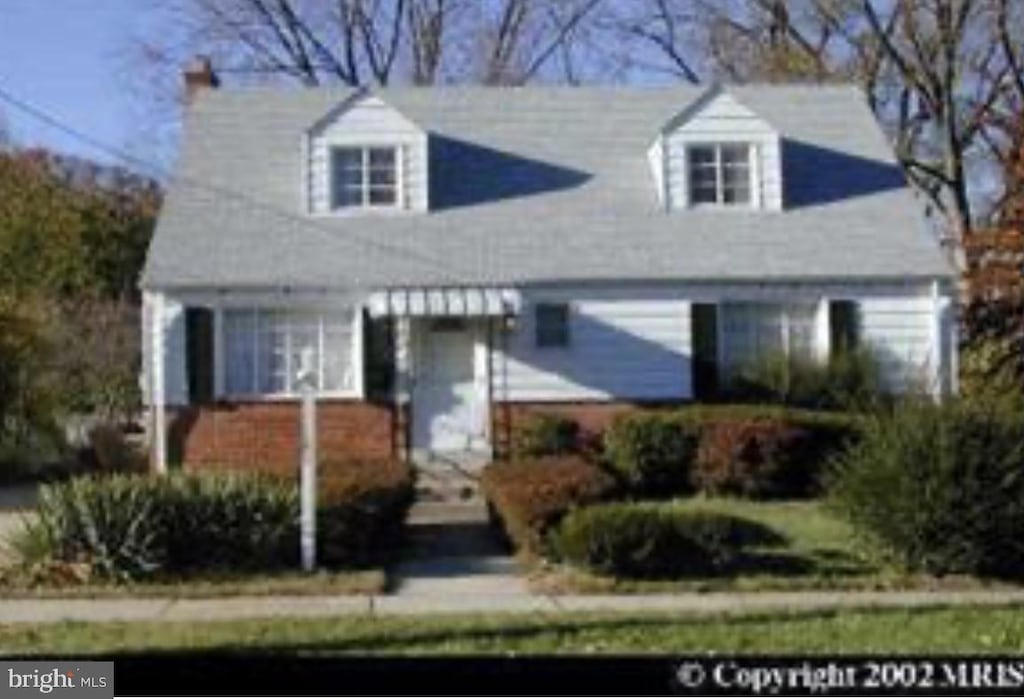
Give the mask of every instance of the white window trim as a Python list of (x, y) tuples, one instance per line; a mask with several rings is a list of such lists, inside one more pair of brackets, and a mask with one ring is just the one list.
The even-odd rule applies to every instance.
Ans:
[[(257, 391), (247, 392), (228, 392), (226, 381), (226, 341), (224, 315), (227, 311), (247, 311), (255, 314), (254, 323), (254, 341), (252, 386), (258, 385), (260, 364), (259, 313), (293, 310), (321, 314), (318, 326), (318, 378), (323, 376), (324, 315), (346, 310), (335, 307), (308, 307), (296, 308), (269, 306), (218, 306), (214, 312), (215, 335), (214, 348), (215, 374), (215, 394), (218, 399), (227, 401), (284, 402), (299, 400), (302, 393), (294, 391), (267, 393)], [(342, 400), (365, 399), (365, 387), (363, 347), (363, 313), (361, 308), (351, 309), (350, 340), (350, 369), (352, 373), (351, 388), (342, 390), (316, 391), (317, 398)], [(291, 352), (285, 351), (286, 372), (290, 372)]]
[[(687, 208), (699, 210), (712, 210), (729, 211), (758, 210), (763, 208), (763, 198), (761, 194), (761, 178), (760, 174), (761, 152), (759, 144), (753, 141), (729, 139), (715, 140), (686, 141), (685, 146), (685, 175), (684, 179)], [(748, 202), (724, 203), (724, 169), (722, 165), (721, 155), (722, 147), (746, 147), (748, 154), (748, 161), (750, 198)], [(716, 202), (693, 202), (692, 168), (692, 151), (698, 148), (712, 148), (715, 154), (716, 190)]]
[[(404, 175), (406, 156), (404, 144), (394, 142), (373, 142), (367, 141), (358, 143), (330, 142), (325, 144), (327, 162), (326, 163), (327, 185), (326, 197), (327, 207), (323, 215), (334, 216), (358, 215), (369, 213), (384, 213), (402, 211), (406, 209), (405, 179)], [(362, 155), (362, 182), (363, 202), (359, 205), (335, 206), (335, 171), (334, 162), (335, 152), (340, 150), (360, 150)], [(391, 149), (395, 155), (395, 200), (393, 204), (374, 204), (370, 202), (369, 165), (369, 152), (374, 149)]]

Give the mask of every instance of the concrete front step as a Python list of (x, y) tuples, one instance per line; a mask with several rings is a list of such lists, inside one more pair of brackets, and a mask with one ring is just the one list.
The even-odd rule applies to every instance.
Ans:
[(416, 486), (417, 500), (425, 502), (452, 503), (473, 499), (479, 496), (480, 489), (479, 480), (475, 475), (457, 469), (435, 466), (417, 468), (417, 481)]
[(486, 522), (488, 518), (486, 502), (481, 498), (474, 498), (468, 500), (449, 502), (418, 501), (414, 503), (407, 518), (407, 523), (411, 526), (419, 524)]

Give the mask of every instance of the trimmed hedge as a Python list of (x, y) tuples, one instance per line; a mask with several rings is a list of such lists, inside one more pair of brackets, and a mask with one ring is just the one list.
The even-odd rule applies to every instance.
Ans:
[(382, 548), (386, 551), (402, 534), (406, 515), (414, 499), (414, 473), (409, 465), (400, 460), (364, 460), (330, 461), (322, 464), (319, 489), (318, 528), (318, 555), (321, 562), (328, 566), (347, 567), (367, 565), (381, 559)]
[(791, 409), (780, 406), (726, 405), (698, 405), (670, 411), (639, 411), (619, 416), (605, 435), (605, 460), (631, 492), (645, 497), (671, 497), (683, 494), (694, 488), (705, 492), (736, 494), (752, 497), (802, 497), (819, 492), (821, 474), (830, 458), (858, 439), (864, 418), (847, 414)]
[[(141, 579), (162, 573), (183, 574), (209, 570), (262, 571), (296, 565), (298, 557), (298, 526), (299, 504), (297, 484), (263, 475), (231, 473), (227, 474), (175, 474), (164, 477), (125, 475), (85, 477), (43, 487), (31, 537), (52, 561), (87, 564), (95, 577), (119, 580)], [(321, 564), (339, 566), (359, 566), (373, 558), (379, 542), (399, 529), (413, 494), (412, 470), (402, 464), (354, 462), (332, 471), (321, 483), (318, 510), (318, 534)]]
[(550, 535), (551, 548), (560, 560), (601, 574), (632, 578), (648, 579), (710, 576), (725, 573), (734, 562), (744, 546), (756, 544), (765, 535), (775, 535), (770, 530), (766, 534), (762, 525), (732, 516), (709, 512), (683, 512), (669, 506), (640, 503), (616, 503), (583, 508), (570, 513)]
[(971, 574), (1024, 579), (1024, 414), (999, 399), (972, 404), (965, 401), (951, 401), (940, 406), (927, 402), (904, 405), (890, 414), (881, 414), (870, 421), (861, 442), (837, 459), (830, 493), (833, 506), (895, 561), (910, 570), (937, 574)]
[(630, 491), (640, 495), (656, 497), (670, 497), (685, 490), (689, 480), (689, 471), (698, 443), (697, 430), (673, 414), (651, 412), (624, 414), (616, 417), (605, 435), (605, 455), (608, 465)]
[(482, 488), (493, 513), (500, 521), (507, 536), (518, 550), (529, 555), (543, 555), (545, 533), (573, 508), (607, 499), (615, 492), (615, 480), (601, 469), (577, 457), (562, 457), (493, 465), (483, 469)]
[(699, 490), (710, 495), (733, 495), (751, 498), (764, 498), (809, 494), (815, 484), (815, 472), (805, 466), (812, 461), (810, 432), (782, 421), (772, 420), (735, 420), (710, 423), (703, 429), (699, 448), (691, 474), (692, 484)]
[(579, 426), (574, 420), (563, 416), (545, 413), (530, 415), (517, 429), (513, 437), (513, 446), (515, 458), (520, 459), (526, 458), (530, 459), (566, 455), (577, 451), (579, 447)]

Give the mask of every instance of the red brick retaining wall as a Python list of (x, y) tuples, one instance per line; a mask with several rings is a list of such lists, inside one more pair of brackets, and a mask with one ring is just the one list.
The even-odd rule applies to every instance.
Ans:
[[(172, 464), (179, 463), (190, 470), (256, 470), (293, 474), (298, 463), (300, 405), (299, 401), (273, 401), (275, 402), (228, 403), (194, 406), (174, 410), (169, 417), (169, 444)], [(318, 452), (322, 459), (345, 457), (366, 458), (386, 458), (402, 454), (402, 430), (395, 406), (356, 401), (327, 401), (318, 402)]]

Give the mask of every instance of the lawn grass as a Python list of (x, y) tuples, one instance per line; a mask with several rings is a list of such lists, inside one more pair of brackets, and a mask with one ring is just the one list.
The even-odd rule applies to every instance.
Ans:
[(1021, 653), (1024, 649), (1024, 608), (1009, 606), (763, 614), (748, 616), (547, 614), (444, 617), (349, 617), (318, 619), (277, 619), (198, 623), (193, 622), (75, 623), (0, 626), (0, 654), (68, 655), (155, 652), (265, 652), (315, 654), (463, 654), (558, 653), (575, 654), (681, 652), (868, 653)]
[(18, 580), (17, 575), (6, 581), (0, 575), (0, 596), (7, 598), (24, 598), (35, 599), (58, 598), (64, 599), (157, 598), (185, 599), (239, 596), (299, 596), (377, 594), (383, 592), (387, 585), (387, 574), (379, 569), (349, 571), (323, 571), (310, 575), (297, 572), (268, 573), (245, 575), (206, 575), (183, 579), (170, 579), (133, 583), (116, 584), (92, 583), (56, 585), (31, 585)]
[(598, 575), (562, 566), (542, 568), (531, 575), (533, 589), (550, 593), (644, 593), (678, 591), (743, 591), (825, 589), (847, 590), (936, 588), (957, 589), (993, 585), (962, 576), (953, 576), (940, 581), (930, 576), (906, 574), (883, 562), (880, 556), (860, 542), (849, 525), (829, 512), (820, 500), (754, 501), (724, 498), (693, 497), (674, 501), (670, 506), (686, 512), (700, 511), (720, 513), (749, 520), (768, 528), (778, 536), (776, 541), (759, 545), (744, 553), (728, 575), (709, 578), (657, 581), (630, 580)]

